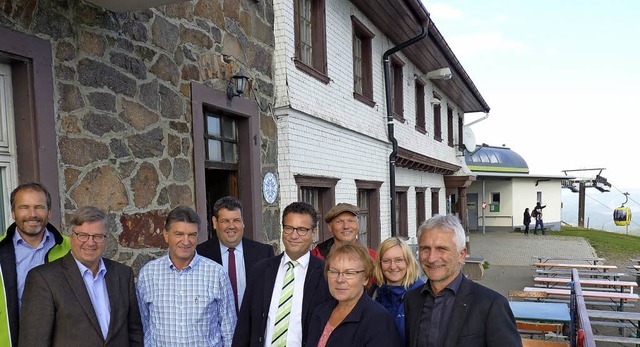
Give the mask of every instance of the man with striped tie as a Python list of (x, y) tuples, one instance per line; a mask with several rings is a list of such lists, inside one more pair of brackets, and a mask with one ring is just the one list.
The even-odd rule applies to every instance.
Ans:
[(327, 282), (323, 275), (324, 262), (310, 254), (309, 250), (317, 231), (317, 213), (311, 205), (303, 202), (294, 202), (286, 207), (283, 212), (283, 226), (282, 237), (285, 251), (278, 256), (263, 260), (256, 264), (248, 277), (247, 287), (241, 307), (233, 340), (233, 346), (288, 347), (304, 346), (311, 316), (316, 306), (330, 298)]

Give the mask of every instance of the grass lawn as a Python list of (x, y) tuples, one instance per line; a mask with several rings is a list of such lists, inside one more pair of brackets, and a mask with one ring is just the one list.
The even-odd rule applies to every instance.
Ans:
[(640, 237), (598, 230), (563, 226), (561, 230), (557, 235), (571, 237), (573, 236), (585, 238), (595, 250), (598, 256), (606, 258), (608, 262), (628, 263), (630, 258), (640, 258)]

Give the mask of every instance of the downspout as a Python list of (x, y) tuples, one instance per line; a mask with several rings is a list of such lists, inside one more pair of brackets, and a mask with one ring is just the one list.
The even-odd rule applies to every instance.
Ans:
[(391, 97), (390, 64), (389, 57), (393, 54), (421, 40), (426, 37), (428, 32), (429, 18), (427, 14), (427, 19), (419, 35), (404, 42), (388, 50), (383, 54), (384, 74), (386, 94), (387, 121), (388, 131), (388, 138), (392, 145), (392, 151), (389, 157), (389, 171), (390, 193), (391, 237), (395, 237), (397, 235), (396, 224), (396, 196), (395, 175), (396, 157), (398, 150), (398, 144), (394, 134), (393, 106), (391, 102)]

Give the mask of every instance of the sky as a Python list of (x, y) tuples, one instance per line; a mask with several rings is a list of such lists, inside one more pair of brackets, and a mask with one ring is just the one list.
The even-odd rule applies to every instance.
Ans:
[[(640, 0), (584, 0), (580, 1), (552, 0), (461, 0), (423, 1), (434, 22), (491, 109), (489, 118), (471, 126), (478, 144), (509, 147), (524, 158), (533, 174), (563, 175), (562, 170), (575, 169), (606, 168), (601, 174), (620, 191), (640, 187), (640, 176), (636, 167), (640, 135), (637, 101), (640, 96), (640, 22), (637, 17), (640, 12)], [(465, 123), (479, 119), (483, 114), (466, 114)], [(573, 172), (573, 176), (594, 176), (597, 172)], [(640, 202), (640, 194), (635, 197)]]

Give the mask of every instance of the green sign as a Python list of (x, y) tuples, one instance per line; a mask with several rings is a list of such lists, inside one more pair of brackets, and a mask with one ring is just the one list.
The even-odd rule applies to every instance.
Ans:
[(500, 212), (500, 205), (496, 203), (492, 203), (491, 205), (490, 203), (490, 212)]

